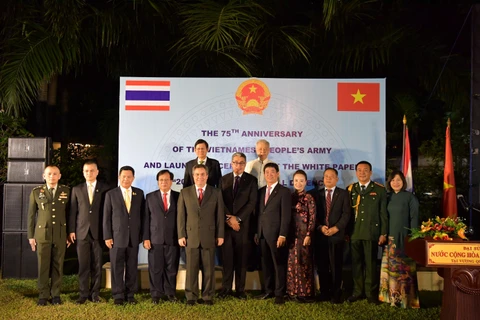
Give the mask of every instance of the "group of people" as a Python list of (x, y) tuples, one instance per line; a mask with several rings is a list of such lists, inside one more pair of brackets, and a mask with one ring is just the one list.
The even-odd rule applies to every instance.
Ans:
[[(280, 167), (268, 158), (270, 147), (267, 140), (259, 140), (256, 145), (257, 158), (248, 162), (244, 153), (236, 152), (231, 157), (232, 172), (222, 176), (219, 161), (207, 157), (208, 143), (200, 138), (194, 145), (197, 158), (186, 163), (183, 189), (179, 192), (172, 190), (173, 173), (162, 169), (156, 176), (159, 189), (147, 194), (132, 186), (136, 171), (128, 165), (119, 169), (119, 186), (112, 189), (96, 179), (99, 172), (96, 162), (88, 161), (83, 166), (85, 182), (71, 189), (58, 183), (61, 176), (58, 166), (48, 166), (44, 172), (45, 183), (31, 192), (28, 219), (28, 237), (32, 250), (37, 250), (39, 305), (45, 305), (51, 296), (51, 304), (61, 304), (60, 289), (65, 248), (76, 242), (79, 266), (79, 304), (101, 301), (100, 295), (103, 241), (109, 250), (111, 270), (111, 285), (114, 304), (136, 303), (134, 295), (138, 288), (137, 271), (139, 244), (148, 250), (149, 283), (152, 303), (157, 304), (161, 301), (176, 301), (176, 279), (179, 266), (180, 248), (184, 248), (186, 259), (185, 297), (188, 305), (203, 304), (212, 306), (214, 297), (222, 298), (233, 296), (239, 299), (247, 299), (245, 288), (247, 269), (254, 251), (260, 249), (264, 291), (256, 299), (274, 298), (274, 304), (284, 304), (286, 299), (304, 302), (317, 300), (342, 303), (342, 276), (345, 244), (350, 243), (354, 291), (347, 301), (352, 302), (366, 298), (372, 303), (386, 302), (404, 307), (419, 307), (415, 263), (404, 254), (404, 240), (408, 229), (418, 226), (418, 202), (413, 194), (406, 191), (405, 177), (397, 170), (388, 178), (387, 189), (372, 180), (372, 165), (364, 160), (355, 167), (358, 180), (345, 190), (337, 187), (338, 173), (334, 168), (326, 168), (322, 187), (306, 192), (307, 174), (301, 169), (293, 174), (293, 191), (279, 183)], [(219, 247), (221, 252), (223, 266), (222, 289), (215, 295), (215, 256)], [(377, 266), (378, 245), (385, 245), (380, 277)], [(319, 277), (320, 294), (316, 297), (315, 270)], [(201, 270), (201, 291), (198, 283)]]

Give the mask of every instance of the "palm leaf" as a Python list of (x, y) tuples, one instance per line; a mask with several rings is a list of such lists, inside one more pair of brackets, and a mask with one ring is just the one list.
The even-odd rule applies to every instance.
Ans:
[(8, 49), (3, 57), (5, 62), (0, 69), (0, 84), (1, 100), (2, 106), (6, 112), (19, 116), (23, 111), (28, 110), (31, 104), (34, 100), (41, 82), (45, 79), (49, 79), (53, 74), (62, 72), (67, 67), (76, 62), (79, 58), (79, 52), (77, 47), (73, 46), (71, 42), (59, 42), (57, 38), (39, 25), (35, 24), (26, 24), (24, 33), (20, 34), (8, 41), (7, 45)]

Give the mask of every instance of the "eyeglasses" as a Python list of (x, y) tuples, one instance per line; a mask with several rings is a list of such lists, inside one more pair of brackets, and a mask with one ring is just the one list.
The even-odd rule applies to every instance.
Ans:
[(232, 162), (232, 164), (237, 165), (242, 165), (242, 166), (246, 164), (246, 162)]

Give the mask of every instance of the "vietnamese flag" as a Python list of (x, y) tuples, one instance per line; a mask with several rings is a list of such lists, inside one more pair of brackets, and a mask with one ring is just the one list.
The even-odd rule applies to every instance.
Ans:
[(401, 168), (404, 175), (407, 183), (406, 190), (410, 192), (413, 192), (413, 176), (412, 171), (411, 156), (409, 138), (408, 127), (406, 124), (407, 122), (405, 114), (404, 117), (403, 121), (404, 125), (404, 134), (403, 132), (404, 138), (403, 146), (402, 161), (402, 166)]
[(343, 83), (339, 82), (337, 85), (337, 111), (345, 111), (368, 112), (380, 112), (380, 83)]
[(451, 145), (450, 132), (450, 119), (448, 119), (446, 133), (445, 153), (444, 172), (443, 195), (443, 217), (457, 217), (457, 203), (455, 182), (454, 175), (453, 157)]

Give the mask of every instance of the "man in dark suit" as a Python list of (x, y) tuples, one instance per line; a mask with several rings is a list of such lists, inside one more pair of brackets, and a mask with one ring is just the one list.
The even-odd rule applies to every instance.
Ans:
[(225, 239), (222, 249), (223, 261), (223, 272), (222, 289), (218, 295), (221, 299), (232, 294), (232, 286), (234, 274), (235, 274), (235, 283), (236, 297), (240, 299), (246, 299), (245, 288), (247, 262), (250, 244), (248, 236), (249, 232), (250, 218), (253, 214), (255, 208), (257, 196), (257, 179), (244, 171), (246, 164), (246, 156), (242, 153), (233, 153), (231, 165), (232, 163), (233, 172), (223, 176), (220, 182), (220, 188), (222, 192), (224, 204), (224, 211), (226, 216)]
[(36, 305), (45, 306), (49, 297), (52, 297), (52, 304), (57, 305), (62, 303), (60, 297), (60, 287), (62, 282), (64, 257), (68, 241), (66, 232), (68, 204), (70, 199), (70, 188), (66, 186), (57, 184), (61, 176), (59, 168), (55, 166), (47, 166), (44, 171), (43, 177), (46, 183), (33, 189), (30, 195), (28, 214), (28, 238), (32, 251), (37, 251), (38, 265), (38, 281), (39, 299)]
[(358, 182), (350, 185), (348, 189), (353, 210), (353, 231), (351, 235), (352, 267), (352, 274), (354, 285), (353, 295), (348, 298), (348, 302), (354, 302), (367, 297), (369, 303), (375, 304), (379, 304), (378, 298), (379, 282), (380, 276), (377, 267), (377, 262), (378, 246), (382, 245), (386, 243), (388, 228), (387, 202), (386, 191), (383, 185), (371, 181), (372, 167), (370, 163), (366, 161), (360, 161), (356, 166), (356, 174)]
[(337, 170), (333, 168), (329, 168), (324, 171), (323, 180), (325, 188), (312, 190), (310, 193), (315, 200), (317, 210), (316, 221), (315, 244), (315, 262), (320, 282), (320, 292), (319, 300), (324, 301), (331, 300), (332, 303), (341, 303), (341, 292), (343, 261), (343, 252), (345, 241), (345, 231), (349, 222), (351, 210), (349, 196), (347, 191), (336, 186), (339, 179)]
[(202, 139), (198, 139), (195, 143), (194, 147), (197, 158), (187, 162), (186, 164), (184, 176), (183, 189), (194, 184), (193, 173), (193, 167), (198, 164), (204, 164), (208, 169), (208, 179), (207, 184), (214, 187), (218, 187), (222, 176), (219, 162), (215, 159), (207, 158), (207, 154), (209, 146), (207, 142)]
[[(215, 291), (215, 266), (214, 262), (215, 254), (215, 247), (223, 245), (224, 239), (224, 207), (221, 191), (207, 184), (208, 174), (208, 168), (202, 164), (198, 164), (193, 167), (193, 173), (194, 185), (181, 190), (178, 202), (178, 216), (177, 220), (179, 245), (186, 248), (186, 275), (185, 292), (188, 305), (194, 305), (197, 301), (209, 305), (213, 305), (213, 298)], [(202, 289), (202, 299), (199, 299), (198, 273), (200, 268), (201, 261), (203, 278)]]
[(175, 296), (176, 290), (176, 279), (179, 263), (179, 251), (177, 227), (177, 204), (179, 196), (178, 192), (171, 190), (174, 174), (167, 170), (160, 170), (156, 176), (159, 188), (160, 189), (147, 194), (146, 198), (145, 213), (143, 231), (143, 247), (148, 250), (148, 262), (150, 289), (153, 304), (158, 304), (160, 299), (172, 301), (178, 301)]
[(129, 166), (123, 166), (119, 172), (119, 180), (120, 186), (107, 192), (105, 198), (103, 228), (105, 243), (110, 250), (111, 276), (111, 281), (112, 293), (115, 305), (123, 305), (126, 298), (129, 304), (135, 304), (134, 294), (138, 288), (137, 276), (138, 254), (139, 245), (141, 241), (141, 229), (145, 203), (143, 190), (131, 186), (134, 180), (134, 169)]
[(287, 269), (288, 249), (286, 245), (286, 238), (289, 232), (292, 212), (291, 203), (291, 194), (289, 189), (279, 184), (279, 166), (275, 163), (271, 162), (264, 165), (264, 174), (267, 185), (258, 190), (257, 206), (258, 222), (257, 234), (255, 236), (255, 242), (261, 246), (262, 260), (262, 268), (264, 279), (265, 289), (265, 293), (257, 297), (257, 299), (265, 299), (275, 297), (275, 304), (284, 304), (284, 297), (286, 290), (286, 275)]
[(74, 243), (77, 239), (77, 251), (79, 266), (79, 290), (80, 296), (76, 304), (84, 304), (88, 298), (93, 302), (100, 302), (99, 292), (101, 287), (102, 267), (102, 249), (101, 242), (103, 239), (102, 234), (103, 212), (104, 196), (109, 187), (104, 183), (97, 181), (99, 171), (95, 161), (87, 160), (83, 167), (83, 172), (86, 182), (73, 187), (71, 196), (69, 222), (68, 226), (69, 238), (70, 243)]

